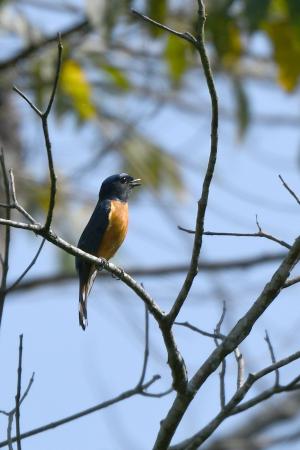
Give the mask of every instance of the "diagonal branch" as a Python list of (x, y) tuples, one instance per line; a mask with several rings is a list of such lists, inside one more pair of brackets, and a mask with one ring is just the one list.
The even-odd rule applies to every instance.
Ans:
[(30, 263), (20, 276), (18, 277), (16, 281), (11, 284), (6, 290), (6, 294), (10, 292), (16, 288), (22, 280), (27, 274), (36, 262), (39, 256), (46, 241), (47, 240), (43, 239), (34, 257)]
[[(242, 386), (233, 396), (218, 415), (207, 425), (192, 437), (170, 448), (170, 450), (195, 450), (204, 442), (205, 442), (224, 420), (230, 416), (234, 410), (235, 406), (239, 404), (246, 395), (255, 382), (267, 375), (292, 362), (300, 358), (300, 351), (299, 351), (253, 374), (249, 374), (246, 381)], [(289, 390), (288, 385), (280, 387), (274, 386), (272, 389), (273, 395), (277, 392), (277, 388), (281, 392)]]
[(154, 448), (155, 450), (168, 448), (172, 438), (182, 418), (191, 402), (200, 388), (211, 374), (215, 371), (223, 359), (237, 347), (249, 334), (254, 324), (261, 316), (279, 294), (292, 269), (299, 260), (300, 254), (300, 235), (295, 241), (287, 255), (282, 262), (255, 302), (245, 314), (237, 323), (225, 338), (221, 344), (211, 354), (198, 370), (189, 382), (187, 391), (185, 395), (177, 395), (171, 408), (166, 417), (161, 423), (161, 425)]
[[(21, 440), (36, 435), (63, 425), (88, 415), (122, 401), (136, 395), (140, 395), (156, 381), (160, 378), (159, 375), (155, 375), (147, 382), (142, 385), (136, 387), (128, 390), (117, 396), (109, 400), (105, 401), (87, 409), (83, 410), (79, 412), (56, 421), (52, 422), (29, 431), (21, 434), (20, 437)], [(8, 440), (0, 442), (0, 448), (6, 447), (8, 444)], [(12, 437), (12, 442), (16, 442), (16, 437)]]
[(51, 143), (49, 135), (48, 124), (48, 117), (52, 107), (58, 84), (59, 77), (61, 68), (62, 56), (62, 52), (63, 48), (60, 35), (59, 34), (57, 38), (58, 46), (58, 52), (56, 68), (52, 91), (50, 97), (49, 102), (45, 111), (41, 112), (22, 91), (15, 87), (13, 88), (29, 105), (42, 121), (42, 125), (46, 149), (47, 154), (48, 164), (50, 179), (50, 193), (48, 210), (46, 220), (44, 226), (44, 228), (47, 232), (50, 228), (51, 224), (55, 205), (56, 189), (56, 176), (54, 166)]
[[(276, 359), (273, 347), (267, 330), (265, 330), (265, 340), (267, 344), (270, 354), (272, 363), (274, 364), (276, 363)], [(280, 376), (279, 369), (276, 369), (275, 372), (275, 386), (278, 386), (280, 383)]]
[(279, 179), (280, 179), (283, 185), (287, 190), (293, 197), (296, 201), (298, 204), (299, 206), (300, 204), (300, 200), (298, 196), (296, 194), (288, 185), (284, 180), (282, 176), (280, 175), (279, 174)]

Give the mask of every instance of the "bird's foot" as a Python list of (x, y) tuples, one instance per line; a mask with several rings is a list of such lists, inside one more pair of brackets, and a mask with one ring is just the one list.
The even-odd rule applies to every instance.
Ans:
[(97, 268), (98, 272), (101, 272), (105, 267), (107, 263), (107, 261), (103, 258), (99, 258), (99, 266)]

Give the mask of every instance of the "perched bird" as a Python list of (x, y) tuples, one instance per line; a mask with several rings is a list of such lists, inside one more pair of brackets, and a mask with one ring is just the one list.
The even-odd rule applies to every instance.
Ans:
[[(99, 194), (99, 198), (93, 213), (80, 238), (78, 244), (78, 248), (97, 257), (102, 257), (108, 260), (114, 256), (124, 240), (127, 232), (128, 224), (128, 197), (133, 188), (140, 185), (140, 179), (135, 179), (124, 172), (109, 177), (104, 180), (101, 186)], [(79, 322), (84, 331), (87, 325), (87, 299), (97, 273), (97, 269), (94, 264), (86, 261), (83, 258), (76, 256), (76, 267), (79, 277)]]

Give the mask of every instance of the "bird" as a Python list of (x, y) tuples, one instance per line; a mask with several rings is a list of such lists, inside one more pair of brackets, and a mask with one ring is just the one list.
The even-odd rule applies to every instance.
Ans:
[[(128, 199), (131, 192), (134, 188), (141, 185), (141, 179), (135, 179), (126, 173), (121, 173), (110, 176), (104, 180), (100, 188), (98, 201), (90, 218), (80, 237), (78, 244), (78, 248), (89, 254), (108, 260), (113, 257), (123, 242), (126, 236), (128, 227)], [(75, 263), (79, 279), (79, 323), (84, 331), (88, 323), (87, 316), (87, 299), (91, 289), (98, 270), (93, 263), (89, 262), (77, 255)]]

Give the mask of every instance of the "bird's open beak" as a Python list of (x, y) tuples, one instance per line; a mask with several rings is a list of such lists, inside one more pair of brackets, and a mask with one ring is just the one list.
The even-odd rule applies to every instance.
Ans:
[(129, 182), (129, 183), (132, 188), (135, 187), (140, 186), (141, 184), (141, 179), (135, 179)]

